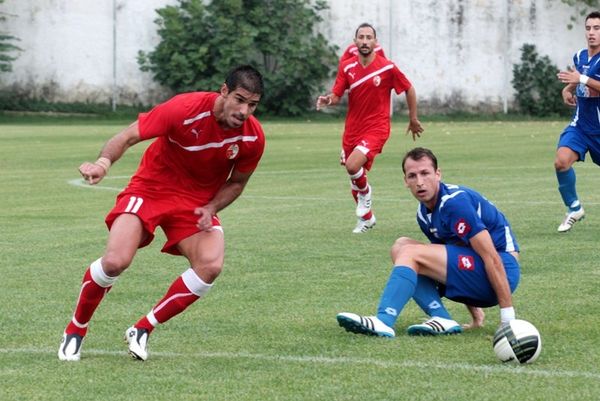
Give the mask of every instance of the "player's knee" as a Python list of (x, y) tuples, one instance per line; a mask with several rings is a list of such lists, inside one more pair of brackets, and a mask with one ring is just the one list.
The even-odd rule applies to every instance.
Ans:
[(102, 266), (104, 271), (107, 275), (112, 277), (120, 275), (124, 270), (128, 268), (131, 263), (132, 259), (130, 257), (120, 254), (117, 252), (107, 252), (102, 258)]
[(352, 176), (357, 174), (360, 170), (362, 166), (353, 164), (348, 164), (348, 161), (345, 165), (346, 169), (348, 174)]
[(568, 160), (557, 156), (554, 161), (554, 166), (556, 171), (564, 171), (568, 170), (571, 166)]
[(411, 256), (414, 252), (415, 241), (410, 238), (406, 237), (400, 237), (393, 243), (390, 253), (393, 262), (401, 256), (406, 257)]
[(198, 276), (205, 282), (209, 284), (213, 282), (220, 274), (222, 270), (223, 265), (217, 261), (211, 262), (206, 262), (195, 264), (193, 267), (193, 269)]

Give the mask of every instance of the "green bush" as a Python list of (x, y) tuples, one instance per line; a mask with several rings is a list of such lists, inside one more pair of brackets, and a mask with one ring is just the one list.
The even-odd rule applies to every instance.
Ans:
[(139, 51), (138, 61), (143, 71), (152, 71), (155, 80), (177, 92), (201, 90), (213, 91), (219, 89), (228, 70), (239, 64), (252, 64), (263, 73), (265, 81), (265, 93), (259, 109), (275, 115), (288, 116), (301, 115), (314, 104), (314, 95), (323, 90), (322, 83), (331, 76), (332, 70), (337, 64), (337, 47), (329, 45), (324, 36), (316, 32), (315, 24), (321, 21), (319, 11), (328, 8), (324, 1), (296, 0), (225, 0), (213, 1), (205, 5), (202, 0), (179, 0), (177, 5), (167, 6), (157, 10), (160, 42), (154, 50), (148, 53)]
[(524, 44), (521, 49), (521, 63), (513, 65), (513, 77), (512, 84), (517, 93), (516, 99), (520, 112), (526, 114), (534, 116), (569, 115), (570, 109), (563, 102), (561, 92), (564, 86), (557, 78), (556, 75), (559, 70), (557, 66), (552, 63), (548, 56), (540, 57), (534, 45), (530, 44)]
[[(21, 50), (21, 49), (10, 42), (12, 42), (20, 39), (8, 34), (3, 31), (2, 27), (4, 26), (0, 25), (0, 72), (7, 72), (12, 70), (12, 63), (16, 58), (16, 56), (10, 55), (15, 52)], [(0, 23), (6, 20), (6, 13), (0, 13)], [(4, 0), (0, 0), (0, 4), (4, 2)]]
[(140, 104), (131, 106), (122, 105), (118, 108), (117, 112), (113, 112), (112, 105), (108, 102), (103, 103), (85, 102), (51, 102), (37, 98), (33, 98), (23, 94), (0, 90), (0, 114), (7, 114), (5, 112), (13, 112), (17, 114), (39, 113), (41, 115), (64, 116), (80, 116), (135, 119), (138, 113), (144, 111), (148, 110), (150, 106)]

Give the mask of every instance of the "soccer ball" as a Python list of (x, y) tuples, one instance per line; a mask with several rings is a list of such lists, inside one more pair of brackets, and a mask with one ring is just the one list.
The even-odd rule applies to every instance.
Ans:
[(531, 363), (538, 358), (542, 348), (542, 342), (540, 334), (536, 327), (528, 321), (516, 319), (506, 324), (502, 325), (496, 332), (493, 339), (493, 348), (496, 355), (502, 362), (511, 362), (523, 364), (527, 363)]

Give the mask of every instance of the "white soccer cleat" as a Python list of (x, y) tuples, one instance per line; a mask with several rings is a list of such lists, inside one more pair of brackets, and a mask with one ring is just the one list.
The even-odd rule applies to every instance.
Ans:
[(80, 354), (83, 337), (77, 334), (70, 334), (64, 333), (60, 344), (58, 352), (58, 356), (59, 360), (64, 361), (80, 361)]
[(132, 326), (126, 330), (125, 335), (125, 340), (128, 344), (128, 353), (135, 359), (143, 361), (147, 360), (148, 356), (147, 345), (149, 334), (148, 330), (139, 328)]
[(357, 201), (356, 214), (359, 218), (364, 216), (371, 211), (372, 197), (372, 192), (371, 187), (372, 186), (368, 185), (368, 192), (365, 194), (357, 193)]
[(559, 226), (557, 230), (559, 232), (566, 232), (570, 230), (576, 222), (581, 220), (584, 218), (585, 214), (583, 207), (580, 207), (580, 209), (576, 211), (572, 211), (567, 213), (563, 222)]
[(407, 330), (408, 334), (414, 336), (419, 336), (417, 335), (425, 336), (446, 335), (462, 333), (462, 328), (456, 321), (439, 317), (433, 317), (421, 324), (413, 325), (409, 326)]
[(394, 329), (388, 326), (375, 316), (362, 316), (352, 313), (339, 313), (336, 317), (339, 325), (349, 332), (366, 335), (386, 337), (395, 337), (395, 333)]
[(371, 219), (366, 220), (359, 218), (355, 227), (353, 230), (353, 233), (363, 233), (374, 227), (376, 223), (376, 219), (374, 215), (372, 215)]

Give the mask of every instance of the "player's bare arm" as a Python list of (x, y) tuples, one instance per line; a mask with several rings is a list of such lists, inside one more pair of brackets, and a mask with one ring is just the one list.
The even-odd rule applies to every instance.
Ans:
[(512, 308), (512, 298), (508, 281), (502, 260), (499, 255), (494, 246), (490, 235), (487, 230), (483, 230), (470, 239), (470, 243), (473, 248), (483, 260), (487, 275), (492, 287), (496, 294), (500, 308)]
[(212, 228), (212, 217), (230, 204), (241, 195), (253, 172), (243, 173), (234, 169), (226, 183), (221, 188), (210, 202), (203, 206), (195, 209), (195, 214), (199, 216), (197, 226), (202, 231), (210, 231)]
[(141, 141), (138, 128), (138, 122), (136, 121), (128, 127), (108, 140), (103, 147), (98, 158), (95, 163), (85, 162), (78, 168), (84, 179), (91, 185), (98, 184), (106, 175), (111, 165), (119, 159), (129, 147), (130, 147)]
[(319, 111), (322, 107), (331, 106), (336, 104), (340, 102), (340, 97), (339, 97), (332, 93), (333, 94), (323, 95), (318, 97), (316, 105), (316, 110)]
[(416, 92), (413, 86), (407, 90), (405, 95), (409, 113), (409, 123), (407, 129), (406, 134), (411, 133), (414, 141), (417, 139), (424, 130), (417, 116), (417, 101)]

